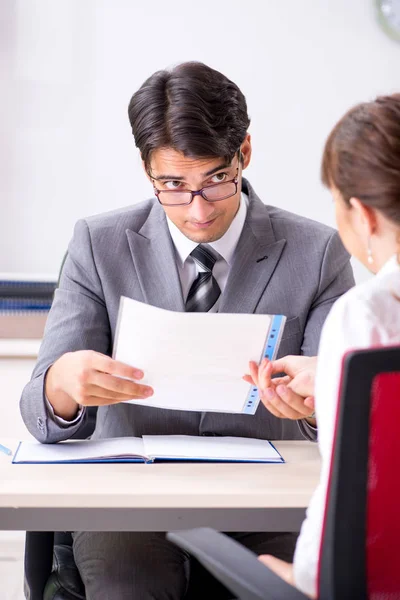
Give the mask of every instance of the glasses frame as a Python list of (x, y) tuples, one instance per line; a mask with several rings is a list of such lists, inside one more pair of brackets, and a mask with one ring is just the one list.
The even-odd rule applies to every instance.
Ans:
[[(238, 165), (235, 176), (233, 179), (208, 186), (206, 186), (199, 190), (194, 191), (192, 190), (160, 190), (156, 188), (154, 183), (156, 179), (151, 178), (153, 182), (153, 186), (154, 192), (159, 202), (162, 206), (187, 206), (191, 204), (195, 196), (200, 195), (206, 201), (212, 203), (218, 202), (224, 200), (233, 196), (237, 193), (238, 185), (239, 165)], [(205, 190), (206, 190), (220, 186), (229, 183), (235, 183), (235, 191), (227, 196), (214, 200), (210, 200), (204, 196)], [(159, 194), (163, 192), (166, 192), (170, 194), (179, 193), (191, 193), (191, 198), (189, 202), (183, 203), (167, 204), (160, 201)]]

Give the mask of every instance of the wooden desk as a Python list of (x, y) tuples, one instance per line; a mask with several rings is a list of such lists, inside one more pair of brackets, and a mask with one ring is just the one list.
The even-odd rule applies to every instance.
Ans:
[(221, 464), (201, 463), (40, 465), (13, 465), (4, 459), (0, 460), (0, 530), (38, 530), (158, 531), (203, 526), (210, 526), (223, 531), (298, 531), (311, 496), (318, 480), (320, 463), (317, 445), (306, 441), (276, 442), (277, 448), (286, 460), (286, 464)]

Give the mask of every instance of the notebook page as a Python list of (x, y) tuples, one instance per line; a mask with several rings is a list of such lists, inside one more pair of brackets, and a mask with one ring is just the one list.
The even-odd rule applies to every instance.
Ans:
[(146, 375), (141, 382), (152, 386), (155, 393), (149, 399), (129, 401), (140, 404), (172, 409), (242, 413), (251, 386), (242, 380), (242, 376), (247, 373), (249, 360), (260, 361), (271, 322), (271, 316), (258, 314), (200, 313), (172, 312), (122, 297), (113, 356), (114, 358), (143, 370)]
[(65, 442), (61, 442), (54, 444), (41, 444), (40, 442), (28, 441), (21, 442), (13, 460), (14, 463), (25, 462), (37, 463), (44, 462), (54, 462), (90, 460), (108, 457), (127, 457), (136, 456), (140, 457), (144, 456), (144, 446), (142, 438), (125, 437), (100, 440), (72, 440)]
[(210, 436), (160, 435), (143, 435), (144, 447), (147, 455), (156, 458), (194, 458), (208, 460), (244, 460), (278, 462), (282, 462), (281, 456), (269, 441), (251, 438)]

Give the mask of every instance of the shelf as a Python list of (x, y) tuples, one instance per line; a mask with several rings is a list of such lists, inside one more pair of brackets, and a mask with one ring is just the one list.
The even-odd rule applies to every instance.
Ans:
[(38, 354), (39, 348), (41, 343), (41, 339), (0, 339), (0, 358), (36, 358)]

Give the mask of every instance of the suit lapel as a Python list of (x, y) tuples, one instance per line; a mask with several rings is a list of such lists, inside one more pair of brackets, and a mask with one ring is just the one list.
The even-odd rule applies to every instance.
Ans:
[(249, 195), (249, 205), (245, 223), (237, 246), (225, 289), (221, 297), (219, 312), (240, 313), (254, 313), (258, 303), (276, 267), (286, 243), (284, 239), (276, 240), (272, 227), (267, 207), (261, 202), (248, 182), (243, 179), (243, 191)]
[[(276, 240), (272, 227), (267, 207), (261, 202), (248, 182), (243, 179), (243, 191), (249, 196), (249, 204), (245, 223), (236, 249), (226, 285), (220, 301), (219, 312), (238, 313), (253, 313), (280, 259), (286, 240)], [(144, 301), (151, 305), (180, 312), (185, 310), (174, 247), (168, 228), (164, 211), (158, 204), (154, 204), (146, 220), (138, 232), (127, 229), (126, 233), (132, 258), (144, 297)]]
[(132, 258), (144, 297), (144, 301), (151, 305), (174, 311), (184, 311), (184, 305), (179, 275), (176, 263), (175, 250), (167, 225), (164, 211), (158, 205), (154, 204), (144, 224), (137, 233), (131, 230), (126, 232)]

